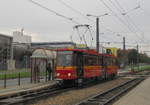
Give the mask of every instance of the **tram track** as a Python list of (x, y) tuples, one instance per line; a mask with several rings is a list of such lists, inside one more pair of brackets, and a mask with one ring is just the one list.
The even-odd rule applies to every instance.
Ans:
[(102, 93), (100, 93), (94, 96), (80, 102), (75, 105), (107, 105), (111, 103), (120, 96), (124, 94), (124, 93), (128, 91), (137, 85), (145, 79), (146, 78), (136, 78), (131, 80), (130, 80), (120, 85), (110, 89)]
[[(73, 90), (83, 88), (81, 89), (91, 87), (98, 84), (102, 83), (102, 81), (97, 82), (99, 81), (93, 83), (92, 81), (90, 84), (86, 84), (82, 87), (69, 87), (63, 88), (59, 86), (55, 85), (48, 88), (49, 87), (42, 89), (41, 89), (37, 91), (28, 92), (16, 94), (9, 97), (8, 96), (6, 97), (0, 97), (0, 105), (26, 105), (34, 103), (40, 100), (45, 99), (49, 97), (51, 97), (57, 95), (61, 93), (66, 92), (70, 90)], [(104, 80), (103, 82), (105, 82)]]
[(7, 97), (1, 97), (0, 100), (0, 105), (27, 105), (33, 103), (38, 100), (39, 100), (52, 96), (56, 95), (60, 93), (62, 93), (66, 91), (73, 89), (71, 88), (61, 88), (58, 86), (52, 86), (52, 87), (45, 89), (42, 90), (42, 89), (38, 91), (23, 93), (25, 94), (17, 94), (13, 96)]

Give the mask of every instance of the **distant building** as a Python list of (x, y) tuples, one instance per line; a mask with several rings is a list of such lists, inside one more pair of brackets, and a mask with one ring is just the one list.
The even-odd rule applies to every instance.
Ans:
[(0, 70), (3, 70), (8, 69), (8, 62), (11, 58), (11, 52), (12, 42), (13, 38), (10, 36), (2, 34), (0, 34)]
[(26, 36), (23, 32), (15, 31), (13, 33), (13, 43), (18, 43), (27, 44), (31, 44), (32, 40), (31, 36), (27, 35)]
[(27, 53), (30, 51), (31, 47), (32, 37), (28, 35), (26, 35), (22, 32), (24, 31), (22, 29), (20, 33), (20, 31), (14, 31), (13, 34), (13, 51), (14, 49), (13, 53), (14, 52), (13, 56), (15, 61), (15, 67), (18, 68), (28, 68), (30, 64), (30, 53)]

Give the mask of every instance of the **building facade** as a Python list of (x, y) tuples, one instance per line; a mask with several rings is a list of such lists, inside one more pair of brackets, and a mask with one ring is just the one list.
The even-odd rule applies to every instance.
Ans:
[(12, 42), (13, 38), (7, 35), (1, 34), (0, 35), (0, 70), (3, 70), (8, 69), (8, 63), (11, 59), (12, 55), (11, 52), (12, 54)]

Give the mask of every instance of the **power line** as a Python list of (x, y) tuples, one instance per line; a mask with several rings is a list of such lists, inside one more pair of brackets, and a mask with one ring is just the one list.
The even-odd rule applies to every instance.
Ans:
[[(113, 1), (111, 0), (109, 0), (112, 5), (122, 14), (122, 12), (119, 8), (120, 6), (121, 8), (120, 4), (118, 8)], [(129, 20), (124, 16), (126, 15), (123, 15), (124, 18), (127, 22), (129, 26), (130, 24)], [(121, 9), (124, 11), (124, 9), (122, 7)]]
[[(128, 20), (125, 16), (124, 14), (123, 16), (124, 18), (127, 22), (129, 26), (127, 27), (130, 28), (130, 29), (133, 33), (135, 31), (132, 31), (133, 30), (129, 27), (130, 25), (131, 22), (137, 29), (140, 29), (138, 28), (137, 27), (130, 19), (130, 23), (129, 20), (129, 16), (127, 14), (128, 18)], [(114, 7), (122, 14), (122, 11), (111, 1), (113, 0), (109, 0)], [(119, 5), (119, 8), (120, 6), (123, 11), (124, 11), (124, 10), (119, 3), (119, 2), (116, 3)], [(136, 32), (135, 34), (137, 35)], [(116, 0), (116, 1), (117, 1), (118, 0)]]
[(68, 4), (66, 3), (62, 0), (58, 0), (60, 3), (64, 5), (71, 10), (80, 15), (86, 19), (95, 23), (95, 22), (87, 17), (79, 11), (76, 9), (72, 7)]
[(53, 10), (48, 8), (49, 7), (44, 6), (41, 4), (32, 0), (29, 0), (29, 2), (30, 2), (48, 11), (55, 14), (56, 15), (70, 21), (76, 24), (80, 24), (80, 23), (74, 20), (72, 19), (74, 18), (70, 18), (63, 15)]
[[(134, 22), (130, 17), (131, 16), (125, 15), (122, 16), (127, 16), (127, 20), (131, 21), (128, 23), (132, 23), (132, 24), (137, 30), (141, 31), (141, 34), (143, 37), (144, 40), (144, 36), (143, 33), (144, 33)], [(124, 9), (118, 1), (119, 0), (115, 0), (117, 4), (122, 10), (122, 11), (119, 11), (122, 12), (123, 11), (124, 12), (126, 11)], [(137, 6), (136, 8), (138, 8)], [(112, 0), (110, 0), (110, 1), (111, 1)], [(134, 9), (135, 9), (135, 8), (134, 7)]]
[[(108, 37), (103, 35), (104, 34), (98, 33), (101, 34), (100, 37), (102, 37), (106, 39), (107, 41), (109, 39), (114, 41), (114, 38)], [(96, 32), (92, 29), (91, 29), (94, 34)]]
[[(58, 1), (67, 7), (71, 10), (80, 15), (86, 19), (90, 21), (95, 22), (84, 15), (79, 11), (69, 5), (62, 0), (58, 0)], [(91, 33), (90, 29), (89, 27), (89, 29), (90, 35), (92, 39), (93, 42), (93, 40), (92, 31)], [(109, 31), (111, 30), (109, 30), (105, 28), (105, 29)], [(92, 47), (92, 43), (91, 41), (91, 45)], [(114, 33), (115, 32), (111, 31), (112, 32)]]
[(121, 19), (123, 18), (120, 18), (108, 5), (102, 0), (98, 0), (100, 1), (105, 5), (103, 6), (107, 7), (107, 9), (111, 11), (116, 18), (117, 16), (117, 18), (122, 24), (128, 28), (128, 29), (138, 37), (138, 35), (134, 32), (131, 30), (133, 29), (130, 29), (126, 23)]
[[(63, 1), (63, 0), (58, 0), (61, 3), (70, 9), (69, 9), (77, 13), (78, 14), (85, 18), (85, 19), (92, 21), (92, 22), (95, 22), (90, 19), (84, 15), (79, 11), (72, 7)], [(93, 37), (91, 31), (90, 34), (93, 41)], [(110, 31), (110, 30), (105, 28), (107, 30)], [(89, 31), (90, 31), (90, 28), (89, 28)], [(112, 32), (115, 33), (113, 31), (111, 31)], [(91, 42), (92, 43), (92, 42)], [(92, 44), (91, 45), (92, 45)]]
[(103, 0), (99, 0), (97, 1), (101, 1), (106, 8), (107, 6), (107, 9), (111, 11), (114, 16), (117, 17), (117, 18), (122, 24), (126, 26), (126, 23), (113, 11)]

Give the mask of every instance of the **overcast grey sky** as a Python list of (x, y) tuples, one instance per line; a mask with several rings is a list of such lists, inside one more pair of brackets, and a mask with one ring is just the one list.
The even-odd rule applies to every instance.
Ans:
[[(143, 37), (145, 42), (149, 42), (150, 36), (149, 37), (150, 31), (149, 29), (150, 25), (149, 17), (150, 19), (150, 1), (148, 0), (33, 0), (45, 6), (50, 9), (54, 10), (56, 12), (73, 19), (78, 22), (82, 24), (88, 24), (92, 26), (94, 41), (95, 43), (95, 18), (89, 17), (90, 19), (89, 21), (86, 17), (86, 14), (100, 15), (106, 13), (110, 16), (105, 16), (100, 18), (100, 33), (104, 33), (100, 35), (100, 41), (111, 41), (115, 42), (122, 41), (122, 37), (125, 36), (130, 45), (138, 41), (143, 43)], [(75, 24), (70, 21), (58, 16), (39, 7), (30, 2), (30, 0), (0, 0), (0, 11), (1, 15), (0, 22), (0, 33), (11, 35), (13, 30), (17, 30), (23, 27), (26, 33), (32, 36), (33, 41), (70, 41), (70, 35), (72, 35), (73, 41), (80, 43), (79, 38), (77, 33), (75, 29), (73, 34), (73, 27)], [(82, 15), (70, 9), (61, 3), (60, 1), (64, 2), (81, 13)], [(122, 16), (118, 9), (122, 12), (127, 11), (131, 11), (126, 14), (129, 16)], [(91, 39), (90, 35), (87, 31), (86, 38), (88, 41)], [(141, 7), (137, 9), (133, 10), (135, 8), (139, 5), (139, 1)], [(80, 33), (82, 33), (86, 30), (81, 28)], [(147, 43), (143, 44), (146, 49)], [(120, 17), (122, 21), (123, 19), (123, 23), (119, 21)], [(110, 11), (110, 7), (115, 14)], [(121, 8), (117, 3), (118, 1), (121, 6)], [(112, 46), (116, 46), (116, 44), (111, 44)], [(116, 16), (116, 14), (119, 18), (119, 20)], [(144, 37), (142, 36), (144, 31)], [(103, 2), (106, 4), (104, 6)], [(107, 5), (109, 9), (105, 6)], [(121, 9), (123, 7), (124, 11)], [(120, 34), (120, 36), (116, 34)]]

